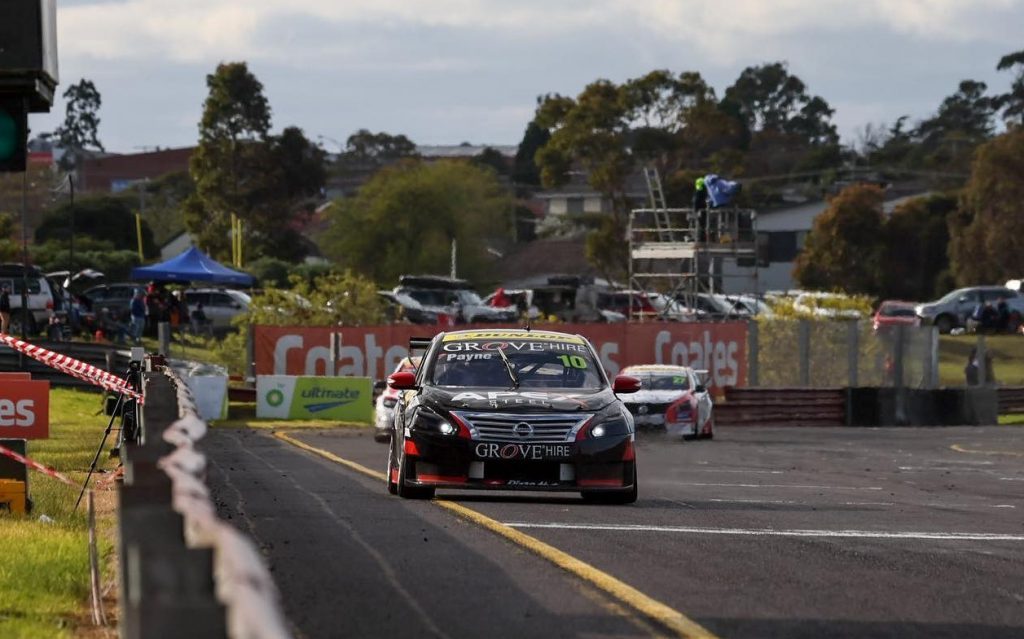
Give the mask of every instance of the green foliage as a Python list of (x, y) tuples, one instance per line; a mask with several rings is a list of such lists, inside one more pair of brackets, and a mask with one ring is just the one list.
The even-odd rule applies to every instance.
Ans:
[(1016, 127), (977, 148), (969, 180), (964, 188), (960, 211), (950, 218), (950, 255), (952, 269), (958, 283), (962, 285), (987, 284), (1020, 277), (1024, 270), (1024, 216), (1019, 215), (1024, 196), (1024, 127)]
[(1024, 125), (1024, 49), (1005, 55), (1000, 59), (996, 70), (1003, 71), (1013, 70), (1015, 74), (1010, 90), (997, 98), (998, 105), (1002, 110), (1002, 115), (1007, 124)]
[(403, 134), (394, 135), (384, 132), (373, 133), (366, 129), (361, 129), (348, 137), (346, 141), (346, 150), (339, 160), (341, 164), (383, 166), (405, 158), (418, 157), (415, 143)]
[(158, 246), (162, 246), (179, 235), (185, 228), (182, 207), (185, 201), (195, 193), (195, 185), (187, 171), (180, 171), (167, 174), (157, 179), (146, 182), (141, 185), (144, 191), (144, 205), (143, 218), (152, 230), (154, 239)]
[(60, 168), (65, 171), (72, 171), (77, 167), (83, 151), (90, 149), (103, 151), (104, 147), (98, 138), (98, 128), (100, 121), (98, 113), (102, 102), (100, 93), (90, 80), (82, 79), (76, 84), (69, 85), (63, 94), (66, 111), (64, 123), (54, 133), (58, 144), (65, 152), (59, 162)]
[(484, 278), (490, 259), (486, 252), (487, 240), (508, 236), (513, 207), (512, 200), (493, 172), (459, 161), (441, 161), (428, 163), (409, 160), (380, 171), (362, 187), (355, 198), (336, 201), (328, 211), (329, 227), (319, 239), (323, 253), (344, 267), (363, 273), (382, 285), (392, 285), (402, 273), (447, 273), (449, 269), (451, 239), (458, 240), (458, 275), (472, 279)]
[(287, 288), (289, 273), (292, 265), (286, 261), (271, 257), (262, 257), (246, 265), (246, 270), (256, 278), (260, 287)]
[(880, 273), (879, 292), (882, 297), (893, 299), (922, 300), (934, 299), (949, 290), (944, 274), (949, 269), (948, 248), (950, 238), (947, 220), (957, 207), (957, 196), (950, 194), (936, 194), (911, 200), (902, 204), (895, 209), (885, 222), (884, 243)]
[(63, 241), (53, 240), (32, 245), (30, 251), (32, 262), (41, 268), (44, 272), (69, 269), (72, 265), (74, 269), (92, 268), (104, 273), (108, 281), (114, 281), (128, 279), (132, 268), (141, 264), (136, 250), (115, 250), (110, 242), (88, 237), (78, 237), (75, 242), (74, 265), (69, 264), (70, 254), (68, 244)]
[(628, 262), (628, 245), (625, 240), (626, 234), (626, 228), (621, 218), (610, 216), (602, 216), (596, 229), (586, 236), (585, 253), (588, 261), (603, 274), (609, 280), (624, 277), (622, 265)]
[(485, 149), (475, 156), (470, 160), (477, 166), (493, 170), (498, 175), (507, 175), (510, 171), (509, 162), (500, 152), (495, 149), (487, 146)]
[[(71, 230), (71, 217), (73, 212), (76, 244), (83, 236), (106, 242), (115, 250), (139, 250), (133, 198), (118, 196), (96, 196), (76, 199), (73, 206), (67, 201), (46, 214), (35, 232), (35, 242), (59, 241), (66, 244)], [(143, 219), (142, 226), (143, 252), (147, 258), (157, 256), (159, 252), (147, 221)]]
[(851, 293), (874, 294), (877, 289), (883, 233), (882, 190), (874, 185), (855, 185), (845, 189), (833, 198), (825, 212), (817, 217), (794, 266), (794, 277), (802, 287), (825, 290), (838, 289)]
[(208, 93), (200, 126), (200, 143), (190, 161), (190, 171), (196, 190), (184, 203), (184, 223), (201, 247), (217, 259), (225, 260), (230, 257), (230, 217), (233, 212), (242, 219), (246, 257), (255, 258), (266, 255), (295, 261), (307, 253), (300, 231), (312, 208), (307, 200), (317, 195), (325, 180), (323, 150), (311, 143), (297, 127), (286, 128), (280, 136), (269, 136), (270, 108), (263, 94), (263, 86), (243, 63), (220, 63), (215, 73), (207, 76)]
[(920, 123), (914, 133), (918, 143), (913, 153), (922, 166), (949, 171), (953, 170), (968, 171), (974, 149), (992, 135), (998, 100), (985, 95), (986, 85), (982, 82), (965, 80), (960, 83), (956, 92), (944, 99), (936, 114)]
[(531, 120), (518, 147), (513, 166), (512, 177), (514, 183), (536, 187), (541, 185), (540, 173), (535, 160), (536, 152), (545, 145), (550, 138), (550, 132), (546, 129), (537, 124), (536, 120)]
[(357, 326), (381, 324), (384, 320), (384, 308), (374, 282), (347, 269), (341, 273), (319, 276), (311, 283), (296, 276), (290, 278), (291, 290), (268, 288), (254, 296), (248, 313), (235, 320), (237, 324), (319, 326)]

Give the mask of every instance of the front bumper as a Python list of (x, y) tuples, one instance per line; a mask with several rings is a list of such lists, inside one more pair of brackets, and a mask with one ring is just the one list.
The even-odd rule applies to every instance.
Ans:
[(413, 485), (463, 489), (553, 491), (577, 492), (581, 490), (621, 490), (631, 488), (635, 474), (635, 453), (632, 435), (602, 438), (556, 444), (541, 444), (517, 442), (483, 442), (461, 438), (422, 433), (415, 433), (406, 439), (405, 450), (408, 460), (407, 483)]

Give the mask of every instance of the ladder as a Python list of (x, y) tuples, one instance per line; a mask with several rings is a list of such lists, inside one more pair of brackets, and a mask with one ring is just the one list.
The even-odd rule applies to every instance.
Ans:
[(643, 167), (643, 175), (647, 186), (649, 197), (654, 214), (655, 225), (658, 231), (659, 240), (669, 242), (673, 240), (673, 234), (671, 230), (671, 224), (667, 210), (667, 204), (658, 170), (652, 167)]

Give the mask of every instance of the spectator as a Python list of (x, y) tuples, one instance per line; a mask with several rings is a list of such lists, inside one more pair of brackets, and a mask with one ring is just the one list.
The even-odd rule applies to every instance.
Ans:
[(113, 339), (116, 344), (123, 344), (129, 332), (129, 328), (115, 315), (107, 308), (103, 307), (101, 310), (97, 320), (98, 328), (95, 335), (97, 341), (101, 341)]
[(197, 335), (205, 333), (211, 333), (210, 328), (209, 321), (203, 308), (203, 304), (199, 302), (196, 307), (191, 313), (191, 324), (193, 333)]
[(999, 297), (996, 308), (997, 316), (997, 325), (996, 327), (999, 332), (1006, 332), (1008, 329), (1010, 321), (1010, 312), (1008, 303), (1004, 297)]
[(137, 291), (130, 304), (130, 319), (131, 335), (135, 344), (139, 344), (146, 324), (147, 308), (145, 298), (141, 291)]
[[(971, 349), (965, 369), (966, 382), (968, 386), (979, 386), (980, 380), (979, 361), (977, 353), (977, 347)], [(992, 357), (990, 353), (986, 352), (985, 359), (985, 384), (995, 384), (995, 378)]]
[(8, 334), (10, 330), (11, 312), (11, 307), (9, 289), (8, 284), (3, 284), (0, 288), (0, 333)]
[(981, 317), (981, 329), (986, 332), (991, 332), (997, 329), (998, 325), (999, 317), (998, 311), (993, 306), (990, 302), (986, 302), (982, 310)]

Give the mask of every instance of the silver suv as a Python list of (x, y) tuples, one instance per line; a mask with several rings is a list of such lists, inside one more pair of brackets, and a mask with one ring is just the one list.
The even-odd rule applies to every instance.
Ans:
[(185, 291), (185, 297), (190, 313), (196, 310), (198, 304), (202, 303), (204, 313), (210, 326), (214, 331), (219, 332), (229, 329), (233, 318), (247, 312), (252, 301), (250, 296), (245, 292), (233, 289), (199, 288)]
[(1024, 313), (1024, 299), (1018, 292), (1003, 286), (976, 286), (954, 290), (936, 301), (920, 304), (915, 307), (915, 313), (920, 319), (922, 325), (935, 325), (941, 333), (949, 333), (953, 328), (966, 326), (966, 320), (979, 304), (991, 303), (995, 307), (1000, 298), (1006, 299), (1010, 312), (1010, 330), (1016, 330)]
[(24, 332), (28, 335), (34, 335), (49, 323), (49, 319), (54, 311), (54, 294), (48, 281), (36, 267), (29, 266), (27, 278), (23, 276), (23, 268), (22, 264), (0, 263), (0, 289), (5, 285), (8, 287), (11, 307), (11, 333), (17, 335), (21, 333), (22, 314), (22, 290), (27, 279), (28, 326)]

